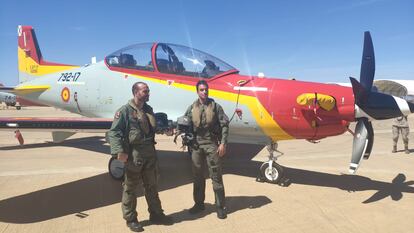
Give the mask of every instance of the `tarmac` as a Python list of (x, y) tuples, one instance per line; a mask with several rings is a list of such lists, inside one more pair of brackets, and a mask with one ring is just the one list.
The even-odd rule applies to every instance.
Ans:
[[(356, 175), (348, 175), (348, 169), (352, 147), (352, 137), (350, 133), (324, 139), (315, 144), (302, 140), (280, 141), (278, 149), (284, 153), (277, 161), (285, 170), (283, 185), (255, 182), (261, 163), (266, 160), (267, 152), (262, 146), (243, 144), (230, 144), (224, 163), (224, 180), (228, 213), (228, 218), (222, 221), (216, 217), (211, 181), (207, 180), (206, 195), (206, 210), (200, 214), (190, 215), (187, 210), (193, 205), (192, 191), (191, 161), (189, 156), (173, 143), (173, 137), (157, 136), (157, 146), (160, 165), (159, 193), (165, 213), (173, 217), (175, 223), (171, 226), (151, 225), (146, 203), (141, 191), (138, 201), (138, 218), (144, 224), (145, 232), (322, 232), (414, 232), (414, 133), (410, 134), (410, 154), (404, 154), (400, 138), (398, 153), (391, 153), (392, 145), (391, 120), (374, 122), (375, 141), (371, 157), (363, 161)], [(113, 180), (108, 174), (109, 148), (102, 134), (79, 133), (59, 144), (51, 143), (51, 132), (23, 132), (25, 144), (20, 147), (12, 132), (0, 131), (0, 232), (130, 232), (121, 216), (121, 182)], [(78, 115), (47, 107), (26, 107), (19, 111), (13, 108), (0, 110), (0, 117), (28, 116), (45, 117), (74, 117)], [(413, 116), (409, 117), (411, 129), (414, 129)]]

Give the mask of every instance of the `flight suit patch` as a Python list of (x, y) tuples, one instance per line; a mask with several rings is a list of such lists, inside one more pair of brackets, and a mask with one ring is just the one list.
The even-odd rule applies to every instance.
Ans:
[(114, 117), (115, 119), (119, 119), (120, 117), (120, 112), (118, 112), (120, 111), (116, 112)]

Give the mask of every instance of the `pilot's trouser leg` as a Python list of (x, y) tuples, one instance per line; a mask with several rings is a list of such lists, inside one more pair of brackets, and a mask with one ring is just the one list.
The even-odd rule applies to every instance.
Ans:
[(397, 144), (399, 136), (399, 127), (396, 126), (392, 126), (393, 142), (393, 148), (392, 152), (394, 152), (395, 153), (397, 149)]
[(144, 165), (142, 173), (142, 178), (144, 187), (145, 195), (146, 200), (148, 205), (148, 209), (149, 213), (157, 215), (163, 213), (162, 207), (161, 206), (161, 202), (159, 198), (158, 191), (158, 165), (157, 158), (154, 156), (153, 158), (149, 158), (144, 160)]
[(129, 169), (127, 164), (125, 171), (125, 175), (123, 185), (122, 204), (122, 208), (123, 218), (127, 221), (129, 222), (135, 220), (137, 217), (136, 204), (137, 206), (137, 199), (136, 201), (137, 196), (136, 191), (137, 193), (137, 188), (140, 182), (140, 174)]
[(218, 148), (216, 144), (208, 144), (210, 145), (205, 145), (204, 149), (206, 153), (208, 168), (210, 177), (212, 181), (213, 188), (215, 195), (215, 203), (218, 208), (224, 208), (225, 206), (225, 194), (223, 181), (222, 176), (222, 158), (218, 156), (217, 150)]
[(396, 146), (399, 138), (400, 128), (396, 126), (392, 126), (393, 140), (393, 145)]
[(197, 149), (193, 149), (192, 154), (192, 161), (193, 183), (193, 198), (195, 203), (198, 204), (203, 204), (205, 200), (205, 180), (204, 171), (205, 161), (206, 159), (204, 151), (200, 145)]
[(409, 139), (408, 135), (409, 137), (409, 127), (405, 127), (401, 128), (401, 133), (404, 145), (405, 154), (406, 152), (408, 155), (409, 151), (408, 146)]

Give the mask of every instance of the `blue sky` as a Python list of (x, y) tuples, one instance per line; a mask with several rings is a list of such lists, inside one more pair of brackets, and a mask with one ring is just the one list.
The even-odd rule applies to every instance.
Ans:
[(209, 53), (225, 61), (238, 69), (244, 74), (256, 75), (261, 72), (270, 77), (287, 78), (295, 77), (300, 80), (324, 82), (347, 82), (349, 76), (358, 77), (362, 52), (363, 32), (369, 30), (372, 34), (376, 56), (376, 78), (414, 79), (414, 1), (406, 0), (370, 0), (356, 1), (352, 0), (310, 1), (242, 1), (209, 0), (131, 1), (85, 1), (34, 1), (21, 0), (17, 1), (1, 1), (0, 6), (0, 82), (10, 86), (17, 84), (17, 25), (30, 25), (34, 27), (45, 60), (55, 62), (78, 65), (89, 63), (92, 56), (96, 56), (101, 61), (106, 55), (118, 49), (134, 43), (158, 41), (187, 45)]

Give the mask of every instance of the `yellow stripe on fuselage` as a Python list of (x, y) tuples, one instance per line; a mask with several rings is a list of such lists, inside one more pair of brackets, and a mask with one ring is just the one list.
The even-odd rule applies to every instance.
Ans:
[(52, 65), (41, 65), (34, 61), (31, 57), (27, 56), (23, 49), (22, 49), (18, 47), (18, 66), (19, 72), (23, 72), (29, 74), (29, 75), (40, 76), (44, 75), (63, 71), (75, 68), (77, 68), (80, 66), (74, 66)]
[[(295, 138), (287, 133), (274, 121), (272, 117), (256, 97), (239, 94), (239, 103), (247, 106), (251, 112), (257, 123), (264, 133), (274, 141), (294, 139)], [(237, 94), (235, 93), (228, 92), (211, 89), (209, 91), (209, 96), (220, 99), (233, 102), (237, 102)], [(179, 83), (174, 82), (170, 85), (178, 88), (193, 92), (195, 92), (195, 86)], [(153, 82), (159, 83), (164, 85), (168, 85), (167, 81), (154, 78), (147, 77), (136, 75), (128, 74), (135, 77)]]

